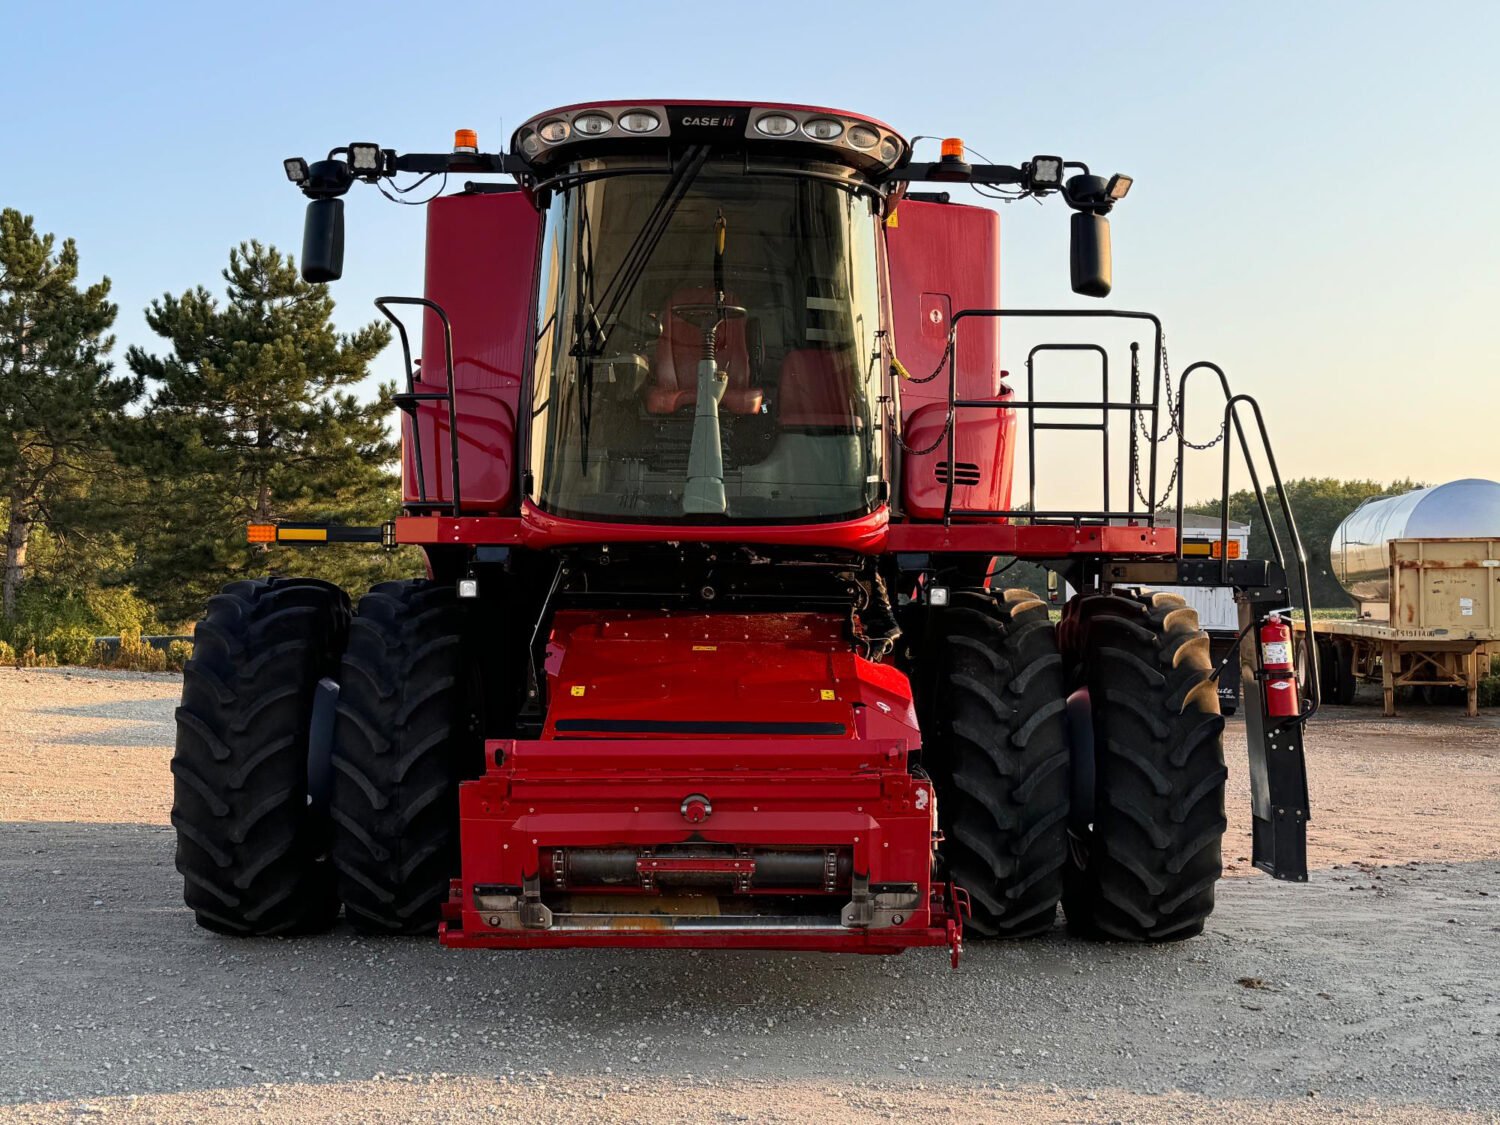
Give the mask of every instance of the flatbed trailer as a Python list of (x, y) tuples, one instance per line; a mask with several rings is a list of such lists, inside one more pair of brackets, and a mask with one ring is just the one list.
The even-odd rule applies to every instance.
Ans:
[[(1397, 687), (1459, 687), (1466, 692), (1466, 715), (1478, 716), (1478, 687), (1491, 647), (1500, 648), (1500, 632), (1487, 628), (1460, 632), (1439, 628), (1404, 628), (1385, 622), (1359, 620), (1313, 620), (1312, 629), (1323, 672), (1323, 696), (1327, 701), (1345, 705), (1352, 701), (1356, 683), (1363, 681), (1382, 684), (1384, 715), (1394, 717)], [(1299, 620), (1294, 627), (1299, 636), (1305, 636), (1306, 626)]]
[[(1387, 570), (1383, 577), (1377, 569), (1368, 585), (1386, 599), (1362, 603), (1363, 616), (1354, 620), (1313, 620), (1311, 627), (1320, 659), (1323, 697), (1341, 704), (1351, 703), (1357, 681), (1381, 682), (1385, 715), (1394, 716), (1397, 687), (1456, 687), (1465, 690), (1467, 715), (1478, 716), (1478, 684), (1487, 669), (1489, 650), (1500, 646), (1500, 539), (1447, 537), (1391, 539), (1386, 545)], [(1299, 623), (1296, 630), (1305, 637), (1307, 628)]]

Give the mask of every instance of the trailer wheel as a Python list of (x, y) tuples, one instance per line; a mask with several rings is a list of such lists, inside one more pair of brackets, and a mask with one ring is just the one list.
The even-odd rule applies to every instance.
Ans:
[(1197, 614), (1176, 595), (1157, 593), (1139, 598), (1093, 595), (1080, 598), (1072, 616), (1070, 664), (1082, 670), (1080, 686), (1087, 689), (1093, 721), (1095, 779), (1093, 814), (1074, 829), (1074, 851), (1063, 902), (1070, 929), (1084, 937), (1141, 942), (1175, 941), (1199, 934), (1213, 908), (1215, 885), (1221, 874), (1221, 840), (1225, 830), (1223, 729), (1206, 634), (1200, 629)]
[(358, 929), (375, 933), (414, 934), (432, 931), (458, 866), (458, 782), (477, 772), (482, 759), (482, 740), (470, 713), (467, 664), (463, 657), (463, 614), (453, 586), (422, 580), (379, 583), (358, 604), (340, 674), (341, 689), (332, 760), (334, 775), (330, 814), (334, 822), (333, 857), (347, 919)]
[(966, 929), (979, 936), (1017, 938), (1044, 932), (1053, 925), (1068, 853), (1067, 824), (1069, 789), (1063, 669), (1046, 605), (1026, 590), (1010, 590), (999, 600), (985, 591), (954, 592), (951, 608), (931, 611), (922, 726), (925, 732), (923, 762), (934, 780), (944, 840), (939, 851), (950, 876), (969, 894), (973, 913)]
[(228, 935), (270, 935), (317, 931), (332, 925), (339, 911), (331, 866), (327, 863), (328, 823), (308, 810), (307, 758), (313, 703), (319, 679), (335, 674), (349, 624), (349, 598), (334, 586), (312, 579), (276, 579), (233, 582), (209, 601), (205, 618), (196, 625), (193, 657), (185, 664), (182, 703), (177, 710), (172, 820), (177, 832), (176, 866), (184, 877), (186, 902), (202, 927)]

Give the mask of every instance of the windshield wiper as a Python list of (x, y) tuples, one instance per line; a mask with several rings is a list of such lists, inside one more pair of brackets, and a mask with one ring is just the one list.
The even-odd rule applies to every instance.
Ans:
[[(584, 291), (575, 320), (575, 335), (571, 354), (582, 359), (602, 355), (610, 326), (634, 290), (678, 206), (694, 182), (709, 154), (709, 146), (691, 146), (673, 167), (666, 185), (603, 292), (595, 299), (592, 256), (585, 265), (580, 255), (580, 282)], [(587, 213), (580, 184), (580, 232), (585, 227)]]

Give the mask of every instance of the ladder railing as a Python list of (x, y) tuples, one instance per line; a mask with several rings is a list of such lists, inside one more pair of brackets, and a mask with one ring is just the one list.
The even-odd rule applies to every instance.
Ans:
[[(411, 448), (417, 492), (417, 505), (427, 508), (448, 506), (455, 517), (462, 512), (460, 477), (460, 449), (457, 417), (452, 328), (448, 314), (439, 304), (425, 298), (385, 296), (376, 299), (374, 305), (396, 327), (403, 354), (406, 390), (393, 396), (393, 403), (406, 414), (410, 421)], [(444, 392), (418, 392), (409, 334), (404, 322), (390, 308), (394, 305), (421, 307), (437, 316), (442, 326), (445, 364)], [(446, 402), (451, 466), (451, 499), (446, 505), (429, 500), (426, 486), (419, 411), (422, 402)]]
[[(1033, 522), (1106, 523), (1116, 519), (1157, 527), (1158, 514), (1148, 505), (1138, 510), (1134, 499), (1142, 484), (1135, 437), (1138, 416), (1145, 416), (1150, 431), (1144, 484), (1147, 496), (1155, 496), (1159, 469), (1158, 449), (1162, 436), (1162, 325), (1154, 314), (1121, 310), (965, 309), (953, 315), (939, 372), (948, 368), (948, 415), (944, 439), (948, 464), (955, 463), (960, 412), (968, 410), (1011, 410), (1025, 413), (1027, 420), (1028, 478), (1028, 508), (1021, 509), (954, 508), (954, 474), (947, 475), (943, 514), (945, 524), (956, 518), (993, 518), (1026, 519)], [(976, 318), (1057, 319), (1105, 319), (1146, 322), (1152, 326), (1155, 344), (1150, 398), (1141, 397), (1137, 369), (1133, 357), (1131, 397), (1127, 400), (1111, 400), (1108, 351), (1095, 343), (1046, 343), (1034, 346), (1027, 356), (1027, 398), (959, 398), (957, 392), (959, 326), (964, 320)], [(1103, 455), (1101, 459), (1102, 506), (1098, 509), (1043, 510), (1037, 507), (1036, 434), (1043, 430), (1099, 431)], [(1058, 352), (1092, 353), (1100, 358), (1101, 398), (1097, 400), (1039, 400), (1034, 397), (1038, 356)], [(1126, 413), (1131, 431), (1132, 454), (1125, 508), (1113, 507), (1110, 484), (1109, 434), (1111, 417)], [(1037, 421), (1037, 411), (1098, 412), (1098, 421), (1064, 422)]]

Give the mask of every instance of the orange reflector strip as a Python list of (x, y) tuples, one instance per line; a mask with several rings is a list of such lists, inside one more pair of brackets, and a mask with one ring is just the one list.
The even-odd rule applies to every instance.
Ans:
[[(1183, 544), (1183, 555), (1191, 557), (1207, 557), (1220, 558), (1224, 556), (1224, 550), (1222, 541), (1190, 541)], [(1228, 558), (1233, 559), (1240, 558), (1241, 548), (1239, 541), (1231, 540), (1228, 544)]]
[(272, 524), (260, 524), (252, 523), (247, 526), (247, 542), (253, 544), (276, 542), (276, 527)]

